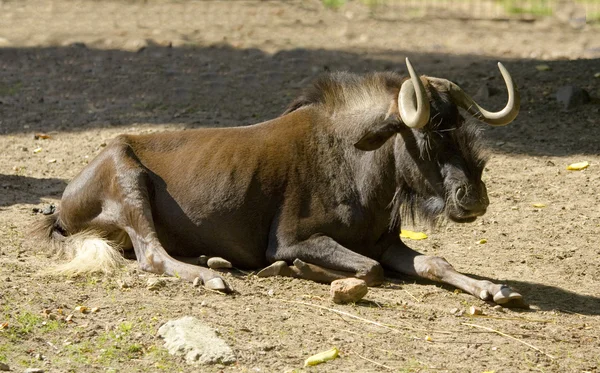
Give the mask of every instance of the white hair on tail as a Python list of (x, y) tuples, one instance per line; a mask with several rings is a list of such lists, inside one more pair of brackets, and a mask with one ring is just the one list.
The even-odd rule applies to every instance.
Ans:
[(68, 263), (61, 264), (47, 271), (47, 273), (74, 276), (82, 274), (101, 272), (108, 274), (112, 273), (126, 263), (118, 244), (110, 242), (96, 232), (90, 231), (79, 233), (66, 237), (65, 241), (60, 243), (59, 254), (67, 257), (71, 259)]

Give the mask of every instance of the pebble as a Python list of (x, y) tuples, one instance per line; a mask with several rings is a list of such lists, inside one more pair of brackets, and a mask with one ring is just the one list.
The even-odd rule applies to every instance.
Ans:
[(482, 312), (481, 308), (475, 306), (471, 306), (468, 311), (469, 314), (472, 315), (479, 315), (483, 314), (483, 310)]
[(348, 278), (344, 279), (336, 280), (331, 283), (331, 288), (330, 292), (333, 302), (340, 304), (345, 303), (356, 302), (363, 298), (368, 292), (368, 288), (366, 282), (362, 280), (355, 278)]
[(207, 264), (209, 268), (213, 269), (232, 268), (232, 264), (228, 261), (222, 258), (218, 257), (213, 257), (209, 259), (208, 258)]
[(503, 308), (501, 305), (497, 305), (493, 307), (494, 310), (498, 312), (505, 312), (504, 306)]
[(42, 214), (45, 215), (50, 215), (54, 213), (55, 211), (55, 205), (51, 205), (53, 204), (47, 206), (42, 210)]
[(201, 281), (199, 277), (195, 277), (192, 284), (194, 287), (198, 287), (201, 283)]
[(166, 286), (166, 282), (164, 279), (158, 278), (149, 278), (147, 282), (147, 289), (150, 290), (158, 290)]

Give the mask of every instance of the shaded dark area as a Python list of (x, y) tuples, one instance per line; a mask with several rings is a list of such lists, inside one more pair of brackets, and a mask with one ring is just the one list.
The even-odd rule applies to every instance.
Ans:
[[(277, 117), (300, 91), (323, 71), (345, 70), (360, 73), (371, 71), (395, 70), (405, 74), (404, 57), (409, 56), (419, 73), (451, 79), (477, 98), (483, 106), (496, 109), (504, 105), (503, 83), (494, 60), (476, 55), (418, 54), (402, 51), (393, 51), (371, 55), (341, 51), (297, 49), (284, 51), (271, 55), (257, 49), (236, 49), (227, 45), (194, 48), (150, 46), (135, 52), (90, 49), (80, 44), (67, 47), (45, 48), (0, 48), (0, 132), (5, 134), (26, 132), (75, 131), (140, 123), (179, 123), (189, 127), (246, 125)], [(503, 61), (519, 85), (522, 99), (521, 113), (515, 122), (507, 127), (490, 129), (486, 134), (491, 144), (499, 151), (537, 155), (597, 154), (600, 149), (600, 106), (597, 100), (566, 112), (555, 98), (555, 92), (563, 85), (576, 85), (587, 90), (593, 98), (600, 96), (600, 82), (592, 76), (600, 65), (600, 59), (572, 61), (543, 61), (550, 67), (550, 71), (538, 71), (535, 67), (543, 62), (535, 60), (513, 60)], [(487, 93), (480, 94), (484, 85), (491, 87)]]
[[(519, 292), (523, 296), (526, 303), (543, 311), (558, 311), (566, 313), (573, 313), (587, 315), (600, 315), (600, 298), (589, 295), (583, 295), (558, 287), (537, 283), (514, 280), (506, 280), (500, 281), (496, 279), (465, 273), (467, 276), (480, 280), (486, 280), (491, 282), (504, 284)], [(456, 289), (452, 286), (423, 279), (409, 278), (400, 274), (386, 272), (386, 279), (393, 284), (400, 284), (408, 282), (422, 284), (433, 284), (451, 292)]]
[(15, 175), (6, 175), (0, 174), (0, 208), (16, 204), (36, 204), (41, 203), (41, 198), (46, 197), (59, 198), (67, 184), (65, 180), (51, 178), (47, 179), (43, 179), (25, 176)]

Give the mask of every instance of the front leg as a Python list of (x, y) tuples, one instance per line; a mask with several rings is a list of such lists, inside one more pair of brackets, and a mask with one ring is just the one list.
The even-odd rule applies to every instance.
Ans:
[[(328, 283), (340, 278), (355, 277), (362, 279), (370, 286), (380, 285), (384, 279), (384, 272), (382, 267), (377, 261), (352, 251), (338, 243), (330, 237), (322, 235), (314, 235), (306, 240), (288, 245), (273, 245), (267, 252), (267, 259), (273, 264), (257, 274), (261, 276), (281, 275), (308, 279), (314, 281)], [(293, 263), (294, 265), (288, 267), (286, 263)]]
[(385, 268), (407, 275), (419, 277), (452, 285), (483, 300), (492, 300), (496, 303), (506, 307), (511, 307), (522, 308), (527, 306), (520, 294), (505, 285), (495, 284), (489, 281), (483, 280), (476, 280), (458, 272), (443, 258), (435, 256), (429, 256), (418, 253), (407, 246), (399, 240), (387, 249), (383, 254), (380, 261)]

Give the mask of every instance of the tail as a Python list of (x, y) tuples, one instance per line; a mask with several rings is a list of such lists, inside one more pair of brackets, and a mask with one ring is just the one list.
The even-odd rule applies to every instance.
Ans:
[(69, 235), (60, 224), (59, 212), (46, 216), (34, 226), (32, 234), (38, 239), (45, 240), (52, 253), (59, 257), (64, 257), (70, 259), (70, 261), (44, 271), (45, 273), (72, 276), (101, 272), (108, 274), (112, 273), (125, 264), (125, 260), (118, 245), (111, 242), (99, 232), (91, 230), (84, 231)]

